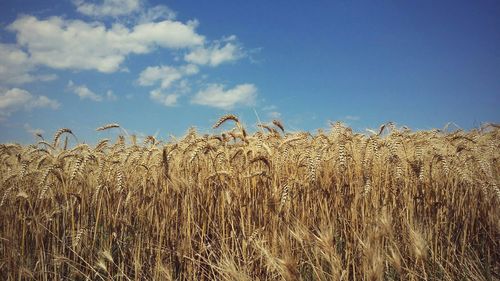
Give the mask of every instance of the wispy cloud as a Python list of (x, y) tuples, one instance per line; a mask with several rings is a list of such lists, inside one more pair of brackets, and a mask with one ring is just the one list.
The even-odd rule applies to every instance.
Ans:
[(134, 19), (139, 23), (152, 22), (160, 20), (174, 20), (176, 16), (176, 12), (164, 5), (158, 5), (153, 7), (149, 7), (147, 1), (141, 0), (103, 0), (102, 3), (98, 4), (83, 0), (74, 0), (73, 2), (78, 12), (84, 15), (97, 18), (110, 17), (126, 17)]
[(32, 127), (29, 123), (25, 123), (23, 126), (24, 130), (28, 133), (32, 135), (43, 134), (46, 132), (42, 129), (38, 128), (32, 128)]
[(74, 84), (74, 82), (70, 80), (68, 83), (67, 88), (72, 92), (77, 95), (78, 95), (81, 100), (86, 99), (88, 99), (96, 102), (100, 102), (104, 99), (99, 95), (90, 90), (86, 85), (78, 85)]
[(231, 36), (221, 41), (214, 41), (209, 47), (203, 46), (197, 47), (193, 49), (190, 53), (186, 54), (184, 58), (187, 62), (193, 63), (201, 65), (217, 66), (223, 63), (235, 61), (245, 56), (242, 47), (237, 44), (235, 36)]
[(105, 0), (100, 4), (89, 3), (88, 1), (79, 0), (75, 0), (74, 3), (76, 7), (78, 12), (84, 14), (84, 15), (101, 17), (102, 16), (117, 16), (126, 15), (139, 10), (141, 7), (141, 0)]
[(179, 67), (163, 66), (152, 66), (148, 67), (140, 73), (138, 81), (140, 85), (145, 86), (151, 86), (159, 83), (162, 89), (166, 89), (172, 86), (174, 82), (181, 80), (184, 76), (188, 76), (196, 74), (199, 70), (196, 65), (189, 64), (184, 66)]
[(281, 112), (278, 111), (278, 107), (274, 105), (269, 105), (262, 107), (262, 109), (265, 113), (266, 111), (266, 116), (271, 119), (277, 119), (281, 118), (282, 115)]
[(34, 95), (27, 91), (23, 89), (13, 88), (8, 90), (0, 92), (0, 118), (4, 119), (4, 118), (17, 111), (24, 110), (28, 111), (37, 108), (45, 108), (56, 109), (60, 107), (60, 103), (47, 97), (42, 95), (38, 96)]
[(155, 101), (165, 106), (169, 107), (176, 106), (179, 95), (177, 94), (168, 94), (162, 93), (160, 89), (157, 89), (150, 92), (150, 98)]
[(255, 98), (257, 95), (257, 89), (255, 85), (251, 84), (242, 84), (238, 85), (231, 89), (225, 90), (225, 86), (221, 84), (209, 84), (206, 88), (199, 91), (192, 99), (192, 103), (202, 105), (223, 109), (229, 110), (237, 106), (252, 106), (255, 102)]
[(106, 97), (108, 101), (117, 101), (118, 99), (118, 97), (114, 94), (112, 90), (108, 90), (106, 93)]
[(169, 8), (169, 7), (162, 5), (157, 5), (157, 6), (150, 8), (141, 10), (138, 16), (138, 22), (141, 23), (150, 22), (154, 22), (160, 20), (174, 20), (176, 17), (176, 12)]

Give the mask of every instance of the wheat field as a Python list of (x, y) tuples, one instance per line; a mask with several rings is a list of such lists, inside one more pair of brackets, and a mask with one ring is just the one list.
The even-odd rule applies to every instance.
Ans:
[(111, 131), (119, 136), (115, 139), (102, 139), (95, 145), (79, 144), (73, 145), (76, 133), (67, 128), (61, 129), (50, 140), (40, 136), (34, 145), (0, 144), (0, 280), (500, 280), (500, 125), (490, 124), (469, 131), (447, 130), (413, 131), (387, 123), (375, 132), (361, 134), (338, 122), (325, 131), (289, 133), (280, 121), (260, 125), (255, 133), (249, 134), (235, 115), (225, 115), (216, 123), (212, 135), (201, 135), (191, 128), (183, 138), (162, 141), (150, 136), (140, 143), (117, 124), (109, 124), (98, 128), (96, 134), (104, 135)]

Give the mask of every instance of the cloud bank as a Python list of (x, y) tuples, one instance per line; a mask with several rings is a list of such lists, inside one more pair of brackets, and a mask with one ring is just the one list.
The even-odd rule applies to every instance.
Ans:
[(111, 73), (119, 70), (127, 55), (134, 54), (147, 54), (159, 47), (173, 49), (196, 47), (203, 44), (205, 40), (204, 36), (196, 33), (195, 29), (198, 24), (194, 21), (184, 23), (177, 21), (166, 20), (159, 22), (151, 22), (139, 24), (129, 28), (121, 24), (115, 24), (108, 28), (102, 23), (94, 22), (89, 23), (79, 20), (67, 20), (60, 17), (53, 17), (41, 20), (33, 16), (21, 16), (6, 28), (11, 31), (16, 33), (18, 44), (28, 51), (24, 54), (10, 52), (17, 57), (9, 60), (20, 67), (25, 62), (29, 60), (28, 65), (41, 65), (57, 69), (95, 70), (105, 73)]

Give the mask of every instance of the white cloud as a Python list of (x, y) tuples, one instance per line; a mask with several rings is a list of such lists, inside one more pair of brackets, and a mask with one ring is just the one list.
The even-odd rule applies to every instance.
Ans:
[[(176, 49), (181, 48), (195, 47), (204, 43), (204, 37), (196, 33), (195, 29), (198, 23), (194, 20), (184, 23), (177, 21), (166, 20), (159, 22), (151, 22), (138, 24), (129, 29), (121, 24), (113, 24), (109, 29), (102, 23), (95, 22), (89, 23), (78, 20), (66, 20), (60, 17), (53, 17), (43, 20), (30, 16), (22, 16), (7, 27), (7, 29), (17, 34), (17, 43), (28, 51), (30, 65), (42, 65), (58, 69), (80, 69), (89, 70), (94, 69), (101, 72), (110, 73), (118, 70), (128, 54), (143, 54), (148, 53), (159, 47)], [(29, 60), (22, 54), (17, 52), (18, 60)]]
[(181, 79), (185, 76), (189, 76), (198, 73), (199, 69), (196, 65), (191, 65), (191, 64), (175, 68), (177, 67), (165, 66), (156, 66), (148, 67), (140, 73), (138, 81), (140, 85), (145, 86), (149, 86), (157, 84), (159, 82), (162, 89), (166, 89), (172, 86), (174, 82), (175, 82)]
[(159, 103), (169, 107), (174, 106), (177, 104), (177, 100), (179, 96), (180, 95), (174, 94), (166, 94), (162, 93), (160, 89), (156, 89), (150, 92), (150, 98), (155, 101)]
[(60, 107), (60, 103), (45, 96), (36, 96), (25, 90), (17, 88), (13, 88), (8, 90), (0, 92), (0, 117), (5, 117), (16, 111), (25, 110), (29, 111), (35, 108), (45, 108), (56, 109)]
[(4, 44), (0, 43), (0, 83), (9, 84), (21, 84), (36, 81), (48, 81), (56, 79), (57, 76), (53, 74), (43, 75), (34, 75), (29, 72), (34, 72), (35, 67), (28, 54), (14, 45), (10, 44)]
[(27, 133), (31, 134), (32, 135), (43, 134), (46, 132), (42, 129), (38, 128), (32, 128), (32, 126), (30, 124), (26, 123), (23, 126), (23, 127)]
[(34, 98), (26, 105), (28, 109), (37, 108), (46, 108), (57, 109), (60, 105), (57, 101), (49, 99), (48, 97), (42, 95)]
[(222, 41), (226, 41), (225, 45), (221, 47), (221, 42), (218, 41), (214, 42), (212, 46), (208, 47), (201, 46), (193, 49), (190, 53), (186, 54), (184, 58), (186, 62), (195, 63), (201, 65), (217, 66), (223, 63), (235, 61), (245, 56), (244, 55), (242, 48), (235, 43), (236, 38), (235, 36), (231, 36)]
[(33, 76), (27, 73), (33, 69), (33, 65), (29, 62), (29, 56), (21, 50), (17, 49), (14, 45), (0, 44), (0, 81), (6, 83), (19, 84), (29, 82), (35, 80)]
[(103, 100), (102, 96), (96, 94), (92, 91), (85, 85), (78, 85), (74, 84), (74, 82), (70, 80), (67, 86), (70, 91), (79, 96), (81, 100), (85, 99), (89, 99), (93, 101), (100, 102)]
[(200, 35), (195, 32), (195, 28), (199, 25), (197, 21), (189, 21), (185, 24), (178, 21), (165, 20), (160, 22), (152, 22), (139, 24), (134, 27), (127, 39), (137, 44), (156, 45), (167, 48), (175, 48), (173, 49), (191, 47), (203, 44), (205, 39), (204, 36)]
[(176, 13), (172, 10), (166, 6), (162, 5), (157, 5), (155, 7), (143, 10), (139, 15), (138, 22), (141, 23), (150, 22), (154, 22), (158, 20), (174, 20), (176, 17)]
[(52, 81), (57, 79), (59, 77), (55, 74), (44, 74), (46, 75), (41, 74), (43, 75), (38, 75), (34, 76), (37, 80), (46, 82), (47, 81)]
[(136, 11), (141, 8), (141, 0), (103, 0), (101, 4), (96, 4), (81, 0), (75, 0), (74, 3), (77, 8), (77, 11), (85, 15), (92, 16), (100, 17), (105, 16), (117, 16), (126, 15)]
[(184, 79), (185, 80), (182, 80), (177, 84), (176, 91), (177, 92), (184, 94), (189, 93), (191, 89), (191, 88), (189, 84), (188, 80)]
[(85, 15), (95, 17), (107, 17), (132, 16), (131, 18), (137, 20), (135, 21), (140, 23), (153, 22), (160, 20), (172, 20), (176, 18), (176, 13), (168, 7), (164, 5), (159, 5), (152, 7), (146, 7), (146, 1), (140, 0), (103, 0), (98, 4), (83, 0), (73, 0), (78, 12)]
[(118, 100), (118, 97), (114, 94), (112, 90), (108, 90), (106, 93), (106, 96), (107, 100), (111, 101), (115, 101)]
[(231, 89), (225, 90), (223, 85), (219, 84), (210, 84), (207, 88), (198, 92), (192, 99), (192, 103), (196, 104), (209, 106), (224, 109), (229, 110), (238, 105), (247, 106), (253, 105), (255, 102), (255, 98), (257, 94), (257, 88), (252, 84), (242, 84), (238, 85)]

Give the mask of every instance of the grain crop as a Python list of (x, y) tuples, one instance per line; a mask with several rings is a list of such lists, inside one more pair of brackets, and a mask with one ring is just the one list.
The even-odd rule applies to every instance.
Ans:
[[(500, 126), (489, 123), (473, 130), (437, 130), (415, 131), (389, 123), (365, 134), (358, 133), (340, 122), (332, 123), (330, 130), (314, 132), (291, 132), (278, 120), (259, 126), (268, 130), (249, 133), (235, 115), (225, 115), (215, 123), (211, 134), (201, 135), (192, 127), (184, 137), (167, 141), (148, 136), (141, 145), (133, 135), (123, 134), (124, 130), (115, 130), (116, 138), (109, 133), (94, 145), (78, 143), (76, 130), (65, 128), (56, 131), (51, 144), (43, 139), (32, 145), (0, 144), (0, 280), (500, 280)], [(116, 122), (96, 128), (101, 131), (120, 127)]]

